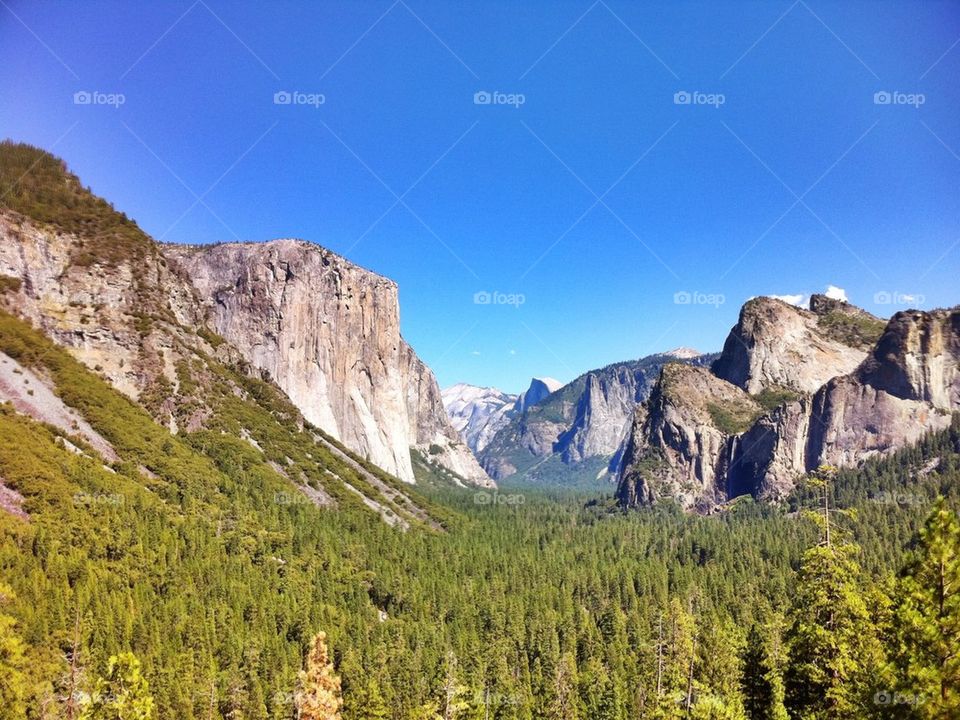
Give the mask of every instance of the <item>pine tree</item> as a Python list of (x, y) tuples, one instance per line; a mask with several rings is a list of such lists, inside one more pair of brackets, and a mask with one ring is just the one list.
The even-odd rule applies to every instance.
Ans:
[(107, 673), (97, 681), (96, 686), (89, 703), (84, 706), (80, 716), (81, 720), (151, 720), (154, 716), (154, 702), (147, 682), (142, 676), (139, 660), (131, 653), (127, 652), (111, 657), (108, 662)]
[(905, 681), (901, 699), (915, 705), (915, 712), (922, 718), (960, 718), (960, 521), (940, 497), (919, 533), (919, 540), (913, 559), (906, 567), (900, 582), (899, 602), (896, 607), (896, 621), (900, 647), (900, 661)]
[(574, 657), (568, 653), (561, 657), (556, 669), (553, 682), (553, 697), (549, 712), (551, 720), (576, 720), (578, 716), (576, 691), (577, 685), (577, 669)]
[(340, 677), (336, 675), (329, 657), (325, 633), (321, 631), (314, 636), (305, 663), (305, 669), (299, 673), (298, 688), (295, 697), (298, 718), (302, 720), (340, 720), (340, 710), (342, 706)]
[(804, 554), (792, 610), (792, 622), (788, 631), (789, 661), (786, 682), (786, 706), (792, 714), (813, 720), (832, 718), (859, 718), (865, 715), (884, 658), (865, 600), (866, 594), (859, 580), (860, 569), (854, 558), (858, 547), (834, 544), (814, 547)]
[(457, 720), (466, 710), (469, 704), (467, 700), (467, 688), (459, 681), (459, 665), (457, 657), (453, 651), (448, 651), (444, 656), (441, 669), (440, 686), (441, 697), (439, 702), (440, 716), (445, 720)]
[(741, 688), (746, 715), (753, 720), (787, 720), (788, 716), (784, 705), (784, 683), (783, 676), (785, 661), (782, 633), (782, 617), (773, 613), (766, 613), (763, 618), (763, 633), (757, 624), (751, 628), (743, 655), (743, 673), (741, 683)]
[[(16, 632), (16, 623), (14, 618), (0, 612), (0, 720), (20, 720), (25, 717), (26, 708), (27, 682), (24, 672), (25, 666), (25, 646)], [(12, 590), (6, 585), (0, 582), (0, 608), (12, 602), (15, 596)]]

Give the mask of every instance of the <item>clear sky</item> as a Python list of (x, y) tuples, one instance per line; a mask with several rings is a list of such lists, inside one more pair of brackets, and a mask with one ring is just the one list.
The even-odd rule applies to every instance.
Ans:
[(463, 381), (518, 391), (533, 374), (568, 380), (590, 368), (682, 345), (718, 350), (744, 299), (759, 294), (805, 295), (836, 285), (856, 303), (884, 316), (913, 303), (929, 307), (960, 303), (960, 5), (956, 2), (623, 2), (619, 0), (454, 2), (426, 0), (349, 2), (0, 2), (0, 135), (46, 147), (62, 157), (81, 178), (159, 240), (196, 243), (298, 236), (321, 244), (399, 282), (403, 333), (445, 385)]

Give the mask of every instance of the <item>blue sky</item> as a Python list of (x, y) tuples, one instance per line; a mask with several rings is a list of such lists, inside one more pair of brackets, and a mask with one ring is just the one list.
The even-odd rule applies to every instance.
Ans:
[[(0, 1), (0, 135), (52, 149), (95, 190), (164, 241), (196, 242), (302, 236), (399, 282), (403, 333), (446, 385), (464, 381), (518, 391), (533, 374), (568, 380), (590, 368), (681, 345), (718, 350), (744, 299), (759, 294), (809, 294), (835, 284), (856, 303), (884, 316), (913, 303), (929, 307), (960, 303), (960, 44), (960, 5), (955, 2), (557, 2), (452, 3), (415, 0), (356, 2), (22, 2)], [(277, 92), (300, 93), (288, 105), (274, 102)], [(87, 105), (74, 102), (76, 92), (96, 93)]]

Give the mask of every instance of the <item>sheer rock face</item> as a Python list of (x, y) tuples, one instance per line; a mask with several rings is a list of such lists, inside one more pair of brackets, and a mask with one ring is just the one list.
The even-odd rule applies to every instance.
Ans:
[(727, 497), (726, 475), (729, 464), (731, 440), (728, 430), (718, 427), (718, 413), (723, 412), (740, 417), (750, 417), (760, 412), (760, 406), (739, 387), (715, 377), (707, 368), (671, 363), (664, 366), (660, 379), (647, 402), (636, 414), (620, 469), (619, 501), (625, 505), (648, 504), (661, 497), (673, 497), (684, 509), (708, 509)]
[(653, 380), (642, 370), (619, 365), (612, 373), (597, 374), (592, 373), (587, 377), (584, 391), (577, 406), (577, 413), (569, 430), (560, 436), (558, 443), (563, 461), (568, 464), (580, 462), (590, 457), (611, 455), (617, 451), (624, 439), (633, 413), (638, 403), (648, 397)]
[[(874, 455), (891, 452), (919, 440), (925, 433), (948, 427), (952, 413), (960, 409), (960, 309), (929, 312), (905, 311), (894, 316), (868, 356), (851, 372), (829, 379), (811, 395), (802, 394), (756, 419), (748, 429), (727, 437), (725, 445), (705, 428), (704, 403), (732, 402), (731, 384), (722, 379), (664, 373), (646, 406), (635, 417), (620, 470), (618, 496), (623, 505), (647, 504), (665, 495), (675, 497), (685, 507), (701, 508), (745, 493), (764, 500), (779, 500), (793, 490), (797, 479), (821, 465), (853, 466)], [(873, 324), (872, 316), (849, 306), (840, 311)], [(782, 373), (776, 376), (778, 386), (792, 378)], [(721, 364), (721, 372), (734, 366)]]
[(545, 399), (551, 394), (562, 387), (562, 383), (552, 378), (533, 378), (527, 390), (519, 395), (515, 403), (514, 408), (515, 412), (522, 413), (527, 409)]
[(493, 478), (499, 479), (514, 475), (532, 481), (557, 482), (586, 477), (590, 479), (613, 478), (625, 445), (635, 408), (648, 397), (665, 363), (676, 361), (702, 364), (714, 359), (687, 348), (614, 364), (588, 372), (556, 390), (535, 404), (528, 404), (524, 413), (516, 413), (495, 435), (480, 454), (481, 463)]
[(929, 312), (907, 311), (896, 314), (868, 359), (850, 376), (833, 379), (813, 397), (808, 446), (808, 468), (821, 464), (850, 465), (877, 453), (885, 453), (915, 442), (925, 433), (949, 426), (951, 413), (960, 409), (960, 309)]
[(447, 421), (435, 377), (400, 335), (397, 286), (389, 280), (357, 266), (331, 252), (313, 244), (293, 239), (257, 244), (233, 243), (214, 246), (163, 246), (164, 255), (185, 271), (208, 309), (211, 326), (253, 366), (269, 374), (310, 421), (374, 463), (408, 482), (414, 482), (410, 448), (434, 449), (436, 458), (467, 480), (484, 485), (490, 482)]
[(720, 357), (713, 366), (714, 374), (754, 394), (768, 388), (783, 387), (803, 393), (814, 393), (831, 378), (851, 372), (865, 359), (868, 350), (835, 339), (820, 324), (820, 319), (830, 312), (844, 313), (844, 307), (872, 316), (845, 303), (814, 295), (813, 305), (820, 313), (803, 310), (776, 298), (761, 297), (748, 301), (741, 310), (739, 321), (729, 334)]

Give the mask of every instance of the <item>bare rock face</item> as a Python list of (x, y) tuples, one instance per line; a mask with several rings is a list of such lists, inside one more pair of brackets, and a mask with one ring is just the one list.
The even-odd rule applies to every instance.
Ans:
[(727, 498), (727, 474), (733, 430), (739, 425), (749, 425), (762, 409), (744, 390), (714, 376), (707, 368), (671, 363), (664, 366), (660, 379), (645, 406), (637, 412), (620, 469), (620, 482), (617, 494), (622, 505), (629, 506), (651, 503), (661, 497), (672, 497), (685, 509), (709, 509)]
[(803, 393), (814, 393), (831, 378), (851, 372), (865, 359), (867, 352), (858, 339), (848, 338), (833, 329), (837, 324), (850, 324), (843, 305), (871, 318), (868, 314), (845, 303), (826, 305), (820, 300), (821, 296), (814, 296), (814, 306), (821, 310), (821, 314), (801, 309), (775, 298), (761, 297), (748, 301), (741, 310), (739, 321), (729, 334), (720, 357), (712, 368), (716, 375), (755, 395), (765, 389), (780, 387)]
[(762, 417), (747, 431), (733, 439), (731, 444), (727, 486), (730, 498), (748, 493), (761, 500), (780, 500), (792, 491), (797, 481), (807, 471), (816, 467), (808, 467), (808, 442), (812, 401), (805, 396), (800, 399), (785, 403)]
[(435, 377), (400, 336), (397, 288), (394, 282), (364, 269), (317, 245), (297, 240), (280, 240), (261, 244), (232, 243), (215, 246), (163, 246), (165, 256), (188, 275), (207, 307), (213, 329), (231, 343), (251, 365), (268, 374), (289, 396), (305, 418), (375, 464), (409, 482), (414, 481), (410, 449), (435, 447), (437, 459), (470, 482), (487, 485), (490, 481), (447, 421)]
[(950, 426), (951, 413), (960, 408), (960, 309), (929, 312), (905, 311), (895, 315), (869, 358), (852, 375), (834, 379), (820, 390), (813, 399), (808, 446), (808, 469), (819, 464), (850, 465), (876, 453), (886, 453), (917, 441), (923, 434)]
[(560, 483), (567, 481), (613, 479), (624, 449), (636, 406), (647, 399), (665, 363), (677, 361), (701, 365), (709, 363), (716, 356), (706, 356), (688, 348), (679, 348), (669, 352), (652, 355), (636, 360), (616, 363), (585, 373), (514, 416), (497, 433), (480, 454), (482, 465), (496, 479), (513, 475), (524, 480)]
[[(888, 453), (916, 442), (926, 433), (949, 427), (952, 413), (960, 409), (960, 308), (930, 312), (906, 311), (893, 316), (870, 352), (854, 370), (827, 380), (814, 394), (796, 393), (765, 414), (750, 395), (731, 393), (730, 377), (748, 387), (802, 389), (817, 376), (818, 370), (789, 373), (788, 366), (802, 357), (823, 357), (830, 345), (813, 337), (807, 318), (768, 302), (762, 304), (777, 315), (758, 314), (755, 300), (754, 307), (743, 310), (735, 344), (764, 326), (756, 321), (783, 315), (787, 324), (798, 317), (807, 331), (784, 333), (796, 342), (818, 344), (814, 351), (785, 347), (780, 341), (756, 343), (748, 352), (730, 351), (731, 341), (712, 370), (727, 373), (727, 379), (667, 367), (645, 407), (636, 414), (620, 467), (618, 497), (623, 505), (649, 504), (659, 497), (674, 496), (685, 508), (708, 509), (710, 504), (747, 493), (761, 500), (780, 500), (792, 491), (798, 479), (823, 464), (851, 467), (874, 455)], [(821, 330), (852, 345), (862, 344), (875, 334), (876, 318), (839, 301), (816, 301)], [(777, 362), (770, 349), (786, 354), (789, 362)], [(754, 350), (762, 345), (761, 361), (753, 363)], [(775, 328), (771, 325), (759, 334), (769, 338)], [(835, 347), (826, 355), (836, 361)]]
[(34, 225), (27, 219), (0, 210), (0, 274), (19, 279), (21, 285), (14, 295), (6, 294), (17, 313), (65, 347), (85, 365), (103, 374), (116, 388), (136, 401), (143, 390), (161, 378), (176, 383), (174, 369), (175, 343), (179, 326), (195, 327), (202, 322), (188, 281), (170, 269), (149, 239), (131, 249), (129, 256), (103, 263), (81, 264), (77, 262), (78, 250), (83, 247), (82, 237)]
[(563, 462), (569, 464), (580, 462), (590, 457), (609, 456), (616, 452), (624, 438), (634, 409), (648, 395), (650, 380), (642, 371), (624, 365), (615, 368), (609, 373), (592, 373), (587, 377), (584, 391), (578, 403), (576, 416), (569, 430), (559, 437), (558, 445)]
[(537, 404), (562, 387), (562, 383), (552, 378), (547, 377), (545, 378), (533, 378), (527, 390), (519, 395), (515, 403), (514, 410), (518, 413), (523, 413), (530, 407)]

